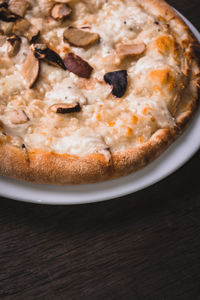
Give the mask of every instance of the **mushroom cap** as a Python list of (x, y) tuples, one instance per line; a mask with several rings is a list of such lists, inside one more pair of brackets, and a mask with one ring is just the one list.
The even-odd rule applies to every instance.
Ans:
[(75, 53), (70, 53), (64, 58), (64, 62), (67, 69), (71, 72), (75, 74), (80, 77), (87, 78), (87, 79), (90, 78), (91, 74), (93, 70), (93, 68), (85, 61), (80, 57), (79, 56), (74, 54)]
[(57, 3), (59, 4), (55, 4), (51, 10), (51, 12), (50, 13), (52, 18), (56, 20), (63, 20), (65, 19), (71, 14), (72, 10), (67, 4), (63, 3)]
[(39, 76), (40, 68), (39, 61), (35, 56), (32, 51), (30, 51), (28, 56), (23, 65), (22, 71), (22, 75), (24, 76), (25, 81), (26, 81), (29, 88), (32, 88), (36, 82)]
[(67, 114), (72, 113), (79, 112), (81, 111), (81, 107), (79, 103), (78, 102), (74, 104), (72, 104), (60, 103), (51, 105), (49, 108), (49, 111), (54, 112), (60, 114)]
[(66, 41), (72, 45), (74, 46), (81, 47), (86, 47), (95, 43), (99, 41), (100, 39), (100, 38), (99, 34), (84, 30), (77, 28), (72, 27), (68, 27), (64, 32), (63, 35), (64, 41)]

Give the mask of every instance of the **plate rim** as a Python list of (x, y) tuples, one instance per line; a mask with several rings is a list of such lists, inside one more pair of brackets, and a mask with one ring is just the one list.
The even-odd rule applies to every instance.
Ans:
[[(197, 115), (200, 111), (200, 107), (199, 106), (194, 117), (194, 118), (187, 127), (184, 133), (158, 158), (152, 163), (141, 170), (124, 177), (118, 179), (110, 180), (105, 182), (86, 185), (70, 186), (41, 185), (23, 182), (19, 180), (12, 179), (5, 177), (0, 177), (0, 187), (7, 184), (10, 189), (7, 190), (0, 188), (0, 197), (5, 197), (14, 200), (30, 203), (48, 205), (73, 205), (94, 203), (111, 200), (112, 199), (122, 197), (129, 194), (137, 192), (151, 186), (169, 176), (182, 167), (186, 162), (190, 160), (200, 147), (200, 139), (185, 157), (174, 167), (170, 168), (160, 176), (157, 175), (150, 183), (147, 179), (147, 183), (142, 182), (143, 176), (148, 178), (151, 173), (151, 168), (155, 173), (160, 160), (170, 160), (170, 156), (175, 156), (176, 149), (181, 142), (186, 142), (187, 144), (186, 138), (191, 135), (195, 129), (195, 126), (200, 128), (200, 116)], [(176, 10), (186, 23), (199, 41), (200, 43), (200, 33), (189, 20)], [(54, 190), (56, 194), (58, 187), (65, 194), (66, 198), (55, 200), (48, 199), (48, 195)], [(134, 182), (134, 177), (139, 177), (139, 183), (138, 186), (131, 189), (131, 187), (127, 188), (125, 183), (126, 179), (130, 180), (130, 184)], [(15, 191), (15, 186), (22, 191), (27, 189), (31, 194), (31, 189), (33, 189), (31, 196), (28, 198), (16, 193)], [(90, 191), (86, 193), (87, 200), (80, 192), (76, 194), (75, 192), (68, 193), (67, 189), (75, 190), (76, 186), (79, 191), (86, 189)], [(124, 188), (120, 191), (117, 189), (120, 187), (120, 183), (124, 182)], [(100, 193), (94, 197), (95, 186)], [(41, 194), (37, 194), (37, 190), (41, 190), (42, 188)], [(115, 187), (117, 191), (113, 193), (112, 191)], [(45, 186), (45, 194), (42, 195)], [(114, 185), (109, 188), (109, 184)], [(71, 194), (72, 200), (69, 199)], [(107, 194), (111, 191), (110, 195)], [(88, 195), (91, 193), (90, 198)], [(117, 186), (114, 186), (116, 182)], [(93, 200), (91, 197), (93, 194)], [(106, 193), (104, 193), (106, 188)], [(140, 183), (141, 176), (142, 178)]]

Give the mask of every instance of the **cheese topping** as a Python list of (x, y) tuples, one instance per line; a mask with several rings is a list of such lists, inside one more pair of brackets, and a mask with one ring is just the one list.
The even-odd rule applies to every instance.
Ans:
[[(148, 141), (159, 128), (166, 128), (175, 126), (175, 115), (180, 102), (180, 95), (185, 86), (186, 79), (182, 67), (180, 59), (182, 52), (164, 21), (156, 22), (156, 16), (150, 14), (140, 5), (140, 1), (132, 0), (69, 0), (64, 1), (42, 0), (29, 0), (29, 6), (24, 17), (40, 31), (40, 40), (59, 55), (63, 60), (70, 51), (79, 56), (93, 68), (91, 78), (82, 78), (69, 71), (50, 64), (44, 60), (40, 60), (40, 71), (39, 76), (33, 88), (29, 88), (22, 72), (23, 65), (30, 51), (30, 43), (24, 34), (21, 38), (21, 44), (19, 52), (13, 57), (7, 56), (7, 47), (6, 36), (11, 34), (13, 24), (0, 21), (0, 121), (3, 125), (3, 132), (10, 136), (9, 143), (19, 147), (23, 142), (29, 150), (38, 149), (76, 155), (85, 155), (102, 151), (108, 148), (112, 151), (125, 150), (142, 144)], [(98, 34), (101, 40), (86, 47), (74, 46), (63, 38), (63, 32), (70, 26)], [(128, 86), (123, 97), (117, 98), (112, 93), (112, 86), (104, 82), (104, 75), (108, 72), (113, 72), (118, 70), (126, 70), (128, 75)], [(125, 57), (118, 57), (116, 49), (121, 44), (129, 45), (145, 43), (146, 49), (139, 55), (133, 55)], [(68, 3), (72, 11), (71, 15), (63, 20), (55, 20), (50, 15), (51, 8), (57, 3)], [(81, 111), (63, 114), (54, 112), (47, 109), (53, 104), (75, 104), (81, 104)], [(12, 116), (17, 112), (17, 120)]]

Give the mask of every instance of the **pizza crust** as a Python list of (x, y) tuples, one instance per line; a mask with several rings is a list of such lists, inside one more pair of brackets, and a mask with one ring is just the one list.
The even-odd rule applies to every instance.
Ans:
[(86, 156), (80, 157), (64, 154), (63, 155), (54, 153), (37, 150), (29, 152), (10, 146), (1, 146), (0, 157), (0, 172), (2, 175), (31, 182), (45, 184), (45, 183), (56, 184), (78, 184), (99, 182), (115, 178), (126, 175), (145, 166), (162, 153), (176, 137), (174, 130), (165, 129), (161, 129), (146, 143), (139, 147), (112, 154), (111, 158), (108, 160), (104, 154), (93, 154)]
[[(161, 16), (165, 18), (181, 46), (187, 50), (188, 58), (192, 60), (192, 66), (189, 76), (189, 92), (186, 96), (176, 116), (177, 126), (172, 129), (160, 129), (153, 135), (149, 141), (137, 147), (122, 151), (111, 153), (110, 158), (106, 155), (102, 153), (93, 154), (82, 157), (64, 154), (57, 154), (52, 152), (42, 151), (38, 149), (33, 151), (26, 149), (22, 149), (9, 145), (0, 145), (0, 173), (1, 175), (36, 183), (65, 184), (83, 184), (103, 181), (115, 178), (129, 174), (147, 165), (161, 154), (182, 132), (195, 111), (198, 103), (198, 89), (200, 69), (195, 53), (197, 48), (200, 49), (199, 44), (185, 24), (172, 8), (165, 2), (161, 0), (144, 0), (139, 3), (151, 13)], [(176, 27), (176, 32), (172, 29)], [(186, 36), (183, 41), (182, 36)]]

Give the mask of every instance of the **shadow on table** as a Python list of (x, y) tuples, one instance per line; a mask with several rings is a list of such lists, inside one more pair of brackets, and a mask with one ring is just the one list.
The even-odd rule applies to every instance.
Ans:
[(190, 200), (196, 201), (200, 192), (199, 183), (199, 176), (197, 176), (199, 169), (199, 153), (197, 153), (194, 158), (178, 171), (164, 180), (142, 191), (116, 199), (101, 203), (72, 206), (46, 206), (22, 203), (6, 199), (1, 199), (0, 208), (2, 214), (10, 215), (14, 218), (19, 218), (27, 222), (32, 223), (39, 227), (42, 222), (50, 223), (56, 221), (57, 225), (62, 225), (60, 229), (63, 230), (64, 223), (68, 227), (70, 223), (78, 227), (84, 225), (84, 223), (92, 225), (94, 223), (102, 226), (102, 222), (112, 223), (114, 227), (115, 219), (117, 223), (121, 217), (121, 220), (146, 217), (145, 216), (157, 211), (161, 212), (165, 210), (176, 209), (183, 207), (186, 205), (190, 205)]

